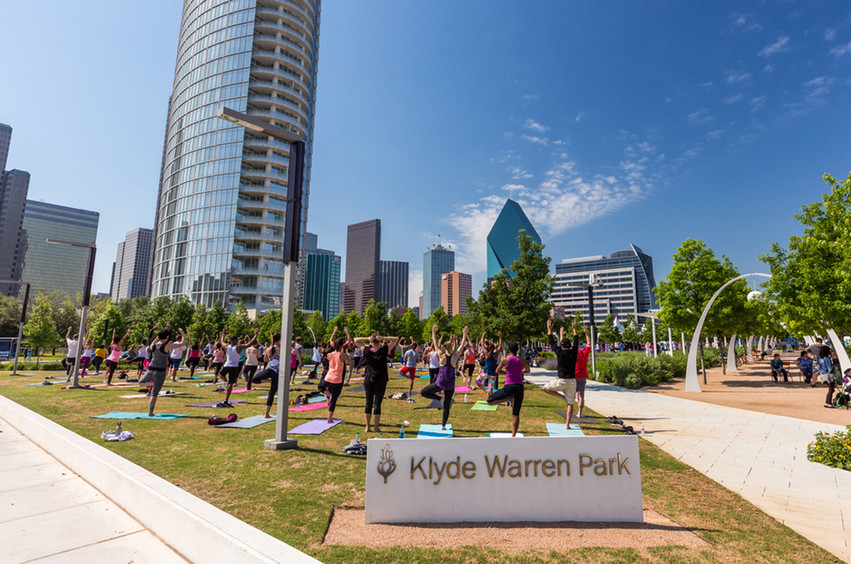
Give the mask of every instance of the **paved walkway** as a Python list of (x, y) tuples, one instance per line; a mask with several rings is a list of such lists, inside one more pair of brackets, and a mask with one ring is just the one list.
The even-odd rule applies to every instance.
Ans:
[[(635, 390), (629, 390), (589, 381), (586, 394), (588, 407), (605, 416), (616, 415), (638, 430), (643, 423), (645, 430), (644, 438), (742, 497), (776, 519), (846, 562), (851, 562), (851, 473), (807, 461), (806, 448), (816, 432), (843, 430), (841, 426), (761, 413)], [(537, 385), (548, 381), (555, 373), (536, 370), (526, 378)]]
[(78, 562), (137, 562), (182, 563), (186, 561), (120, 508), (22, 434), (0, 418), (0, 544), (3, 548), (2, 561), (19, 563)]

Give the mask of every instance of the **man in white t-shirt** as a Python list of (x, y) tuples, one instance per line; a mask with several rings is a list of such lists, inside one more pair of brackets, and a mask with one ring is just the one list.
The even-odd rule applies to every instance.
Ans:
[(74, 335), (73, 339), (70, 338), (72, 328), (68, 327), (65, 338), (68, 351), (65, 359), (63, 359), (62, 363), (66, 370), (66, 375), (70, 378), (72, 375), (76, 361), (78, 344), (78, 335)]
[(173, 382), (176, 382), (178, 370), (183, 358), (184, 353), (187, 348), (185, 345), (180, 345), (171, 349), (169, 353), (169, 370), (171, 373), (171, 378)]

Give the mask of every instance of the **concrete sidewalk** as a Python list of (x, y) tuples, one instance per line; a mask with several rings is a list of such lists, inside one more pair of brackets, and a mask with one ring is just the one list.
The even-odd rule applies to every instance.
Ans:
[[(806, 457), (807, 447), (818, 431), (833, 432), (845, 429), (839, 426), (744, 410), (636, 390), (631, 390), (589, 381), (586, 393), (587, 406), (604, 416), (616, 415), (637, 430), (644, 424), (644, 438), (729, 489), (816, 544), (847, 562), (851, 562), (851, 472), (809, 462)], [(536, 370), (526, 380), (542, 385), (554, 376), (553, 372)]]
[(5, 420), (0, 419), (0, 505), (0, 543), (4, 548), (1, 560), (5, 562), (140, 562), (185, 563), (184, 559), (128, 514), (78, 476), (8, 424)]

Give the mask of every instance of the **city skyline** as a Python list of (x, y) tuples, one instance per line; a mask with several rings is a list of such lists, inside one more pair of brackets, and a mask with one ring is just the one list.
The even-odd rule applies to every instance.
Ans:
[[(484, 281), (484, 234), (507, 196), (520, 202), (556, 263), (566, 257), (601, 253), (633, 240), (654, 257), (657, 279), (666, 277), (675, 248), (686, 238), (702, 238), (719, 254), (726, 254), (742, 272), (764, 268), (757, 256), (800, 230), (793, 215), (823, 194), (822, 172), (844, 177), (849, 167), (845, 150), (831, 139), (849, 129), (848, 97), (851, 26), (847, 5), (837, 1), (809, 5), (719, 2), (710, 6), (670, 3), (647, 6), (611, 2), (577, 5), (543, 1), (521, 9), (509, 2), (465, 2), (450, 23), (441, 16), (448, 4), (406, 5), (378, 2), (324, 4), (309, 230), (323, 237), (324, 246), (343, 254), (346, 225), (364, 217), (381, 217), (387, 235), (384, 253), (414, 264), (438, 231), (458, 252), (458, 269), (473, 274), (474, 294)], [(66, 46), (61, 53), (36, 44), (27, 58), (2, 60), (9, 79), (0, 88), (0, 120), (16, 129), (9, 162), (31, 173), (30, 198), (101, 212), (94, 290), (108, 291), (112, 253), (128, 228), (119, 201), (134, 201), (134, 225), (152, 225), (163, 146), (164, 121), (171, 92), (182, 7), (153, 1), (144, 14), (128, 15), (129, 6), (56, 3), (46, 16), (27, 3), (3, 8), (12, 22), (40, 19), (47, 34)], [(52, 101), (35, 88), (38, 66), (50, 60), (69, 89), (59, 104), (60, 115), (91, 115), (110, 119), (58, 120), (40, 110)], [(133, 21), (126, 29), (102, 29), (95, 42), (77, 32), (104, 18)], [(25, 26), (11, 26), (0, 40), (0, 52), (11, 53), (26, 39)], [(417, 298), (423, 272), (411, 270), (409, 302)], [(421, 49), (439, 28), (446, 38), (434, 51)], [(489, 24), (479, 33), (468, 24), (483, 16)], [(391, 192), (402, 207), (382, 207)], [(128, 47), (111, 53), (101, 47), (110, 42)], [(529, 51), (515, 49), (534, 31)], [(406, 213), (405, 201), (415, 202), (416, 213)], [(118, 135), (123, 143), (102, 143)]]

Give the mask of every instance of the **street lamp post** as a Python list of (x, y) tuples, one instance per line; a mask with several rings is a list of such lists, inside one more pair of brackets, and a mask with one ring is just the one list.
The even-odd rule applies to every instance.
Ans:
[(17, 371), (19, 356), (19, 352), (22, 340), (22, 333), (23, 327), (26, 321), (26, 313), (30, 291), (30, 283), (16, 280), (0, 280), (1, 283), (25, 284), (25, 293), (22, 305), (21, 316), (17, 340), (13, 370), (11, 374), (13, 377), (18, 375)]
[[(283, 259), (285, 265), (281, 312), (281, 349), (288, 352), (292, 338), (293, 301), (295, 292), (295, 270), (298, 261), (304, 176), (305, 143), (297, 134), (260, 118), (223, 107), (217, 113), (218, 117), (235, 124), (290, 144), (289, 153), (287, 205), (285, 220)], [(276, 412), (276, 425), (275, 438), (264, 440), (264, 447), (275, 450), (285, 450), (297, 448), (297, 440), (287, 439), (289, 395), (289, 384), (291, 376), (291, 369), (288, 355), (280, 353), (282, 373), (278, 380), (278, 400)]]
[(47, 243), (59, 245), (83, 248), (89, 248), (89, 254), (87, 264), (87, 274), (84, 282), (83, 299), (80, 325), (78, 335), (78, 341), (73, 372), (73, 382), (70, 388), (75, 389), (79, 389), (84, 387), (79, 385), (79, 372), (80, 360), (85, 334), (86, 322), (90, 301), (92, 283), (96, 252), (96, 246), (94, 242), (89, 244), (71, 241), (60, 240), (48, 238)]

